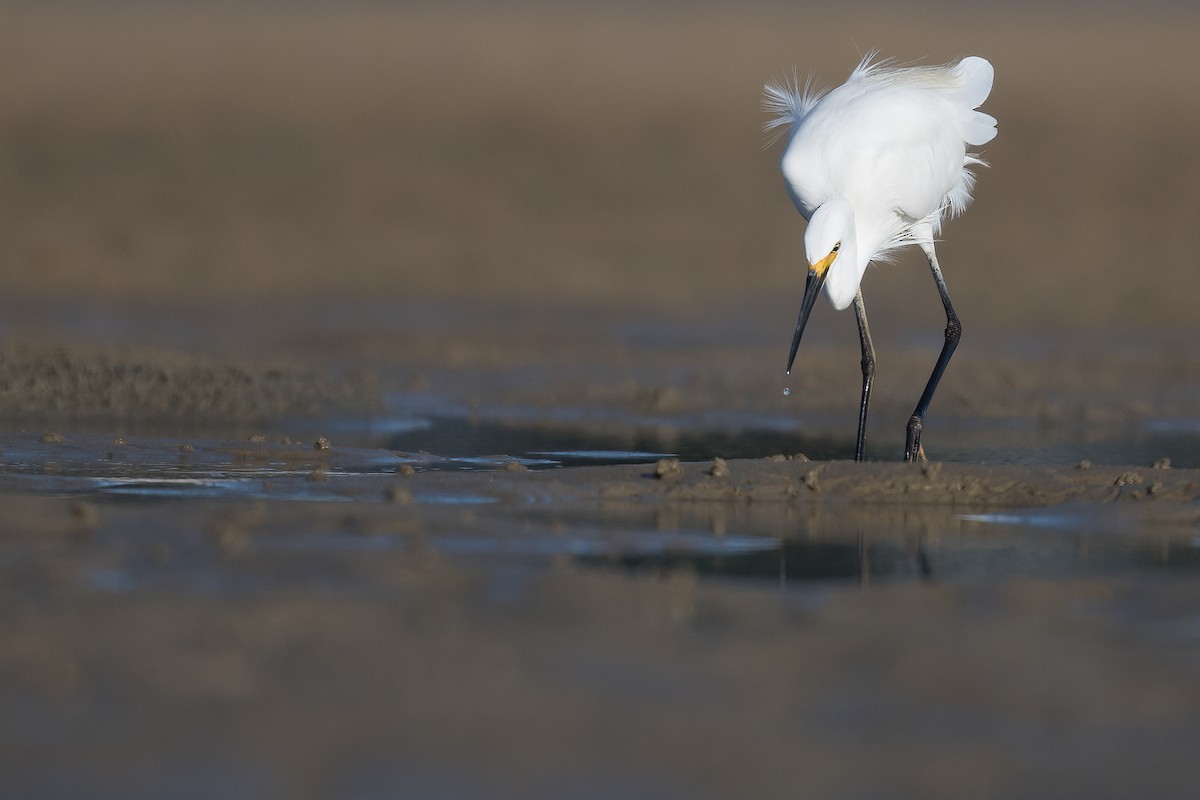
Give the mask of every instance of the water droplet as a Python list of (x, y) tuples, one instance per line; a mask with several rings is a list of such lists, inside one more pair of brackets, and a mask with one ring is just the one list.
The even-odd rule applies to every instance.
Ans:
[(790, 394), (790, 388), (786, 387), (783, 390), (783, 395), (785, 396), (789, 396)]

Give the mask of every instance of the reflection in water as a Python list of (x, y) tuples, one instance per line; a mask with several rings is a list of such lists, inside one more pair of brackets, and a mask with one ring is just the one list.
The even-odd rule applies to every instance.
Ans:
[(714, 552), (704, 547), (689, 548), (680, 542), (672, 550), (650, 551), (627, 548), (615, 540), (606, 556), (590, 554), (579, 559), (592, 566), (661, 573), (682, 569), (717, 579), (779, 582), (783, 587), (819, 581), (856, 583), (866, 588), (875, 581), (896, 582), (974, 583), (1016, 579), (1050, 580), (1108, 576), (1150, 570), (1185, 571), (1200, 570), (1200, 553), (1193, 526), (1146, 526), (1145, 521), (1109, 507), (1079, 507), (998, 514), (962, 514), (949, 509), (882, 505), (864, 508), (814, 506), (783, 508), (685, 508), (657, 514), (656, 525), (687, 532), (701, 542), (712, 536), (702, 529), (719, 530), (722, 536), (759, 536), (768, 546), (736, 552)]
[(1200, 571), (1200, 548), (1183, 541), (1147, 541), (1142, 537), (1098, 541), (1082, 536), (1059, 541), (1018, 537), (1000, 543), (965, 539), (928, 546), (919, 541), (903, 545), (890, 536), (875, 540), (865, 536), (855, 541), (785, 540), (769, 549), (727, 554), (675, 552), (658, 554), (628, 553), (581, 557), (579, 561), (594, 566), (615, 566), (640, 572), (688, 569), (702, 576), (730, 579), (778, 581), (782, 586), (817, 581), (856, 582), (866, 588), (874, 581), (988, 582), (1013, 579), (1057, 579), (1106, 576), (1147, 570)]

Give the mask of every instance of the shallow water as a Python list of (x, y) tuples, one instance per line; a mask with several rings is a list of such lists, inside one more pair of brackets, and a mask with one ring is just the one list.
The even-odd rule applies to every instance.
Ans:
[[(126, 437), (118, 441), (86, 433), (51, 439), (30, 435), (0, 436), (0, 491), (91, 502), (99, 508), (153, 506), (187, 516), (195, 505), (265, 502), (281, 509), (299, 502), (311, 508), (287, 529), (286, 546), (291, 550), (404, 549), (407, 537), (359, 538), (327, 531), (337, 506), (348, 505), (371, 518), (394, 513), (419, 519), (440, 531), (423, 543), (437, 553), (490, 567), (509, 558), (535, 562), (566, 558), (590, 565), (660, 573), (683, 567), (698, 575), (790, 585), (807, 581), (997, 581), (1028, 578), (1076, 578), (1151, 570), (1188, 571), (1200, 566), (1198, 530), (1186, 524), (1148, 522), (1122, 508), (1084, 504), (1038, 509), (839, 507), (834, 510), (793, 505), (740, 508), (707, 505), (675, 507), (649, 502), (595, 504), (558, 497), (490, 495), (481, 484), (407, 489), (402, 472), (485, 472), (509, 469), (555, 470), (574, 465), (638, 464), (674, 457), (696, 460), (713, 451), (748, 458), (775, 451), (779, 436), (680, 436), (667, 443), (649, 434), (611, 435), (437, 418), (409, 433), (388, 435), (391, 446), (409, 444), (417, 434), (446, 454), (340, 446), (322, 450), (306, 443), (235, 442), (192, 439), (182, 445), (170, 439)], [(444, 510), (477, 509), (486, 515), (444, 518)]]

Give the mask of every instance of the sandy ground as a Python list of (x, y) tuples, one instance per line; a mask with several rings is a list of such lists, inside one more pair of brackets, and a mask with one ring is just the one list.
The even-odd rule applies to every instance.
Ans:
[[(1191, 797), (1197, 727), (1200, 356), (1196, 253), (1200, 251), (1200, 101), (1192, 46), (1198, 20), (1181, 10), (836, 12), (763, 4), (741, 9), (556, 6), (86, 6), (0, 3), (0, 787), (6, 796), (223, 797)], [(940, 254), (966, 333), (928, 418), (926, 466), (898, 465), (904, 422), (941, 344), (940, 304), (919, 258), (871, 269), (864, 287), (880, 360), (867, 465), (784, 456), (849, 453), (859, 380), (853, 318), (819, 306), (789, 383), (781, 375), (799, 298), (802, 227), (761, 136), (760, 85), (796, 66), (835, 83), (872, 47), (905, 60), (987, 55), (998, 75), (986, 109), (1001, 121), (972, 210), (947, 227)], [(697, 456), (695, 462), (539, 470), (525, 456), (553, 439)], [(443, 416), (462, 424), (462, 442), (439, 434)], [(448, 456), (491, 456), (466, 472)]]

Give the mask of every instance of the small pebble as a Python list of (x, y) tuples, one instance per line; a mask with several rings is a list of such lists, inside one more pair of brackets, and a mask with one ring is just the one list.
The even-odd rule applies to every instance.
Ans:
[(1164, 457), (1155, 461), (1152, 465), (1152, 469), (1171, 469), (1171, 462), (1170, 458)]
[(262, 434), (256, 434), (248, 437), (247, 441), (255, 443), (266, 443), (266, 436)]
[(502, 468), (504, 471), (515, 472), (525, 472), (529, 469), (523, 464), (516, 461), (509, 461), (504, 464)]
[(675, 478), (682, 474), (682, 470), (679, 460), (675, 458), (664, 458), (657, 461), (655, 467), (655, 476), (659, 479)]
[(411, 464), (402, 464), (398, 470), (398, 474), (402, 476), (411, 476), (417, 473), (415, 469)]
[(1086, 471), (1092, 467), (1092, 462), (1086, 459), (1080, 461), (1076, 464), (1076, 468), (1080, 470)]
[(328, 475), (327, 470), (323, 467), (318, 467), (310, 472), (305, 479), (311, 482), (323, 482), (328, 480)]
[(331, 442), (326, 436), (321, 436), (314, 442), (314, 449), (321, 450), (327, 450), (331, 448)]
[(193, 445), (187, 443), (183, 443), (185, 444), (180, 445), (179, 450), (186, 453), (195, 451)]
[(729, 477), (729, 470), (727, 462), (723, 457), (715, 457), (712, 465), (707, 474), (715, 478), (725, 478)]
[(1116, 486), (1123, 486), (1143, 483), (1143, 479), (1140, 474), (1131, 471), (1123, 473), (1117, 477), (1113, 484)]
[(59, 433), (55, 432), (50, 432), (43, 434), (40, 438), (41, 443), (61, 443), (65, 441), (63, 436)]

